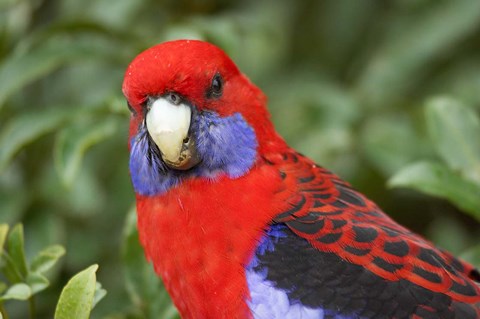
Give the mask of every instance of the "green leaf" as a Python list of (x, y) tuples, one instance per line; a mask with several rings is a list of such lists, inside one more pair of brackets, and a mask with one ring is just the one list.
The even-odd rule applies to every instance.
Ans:
[(159, 278), (155, 273), (152, 266), (146, 262), (145, 256), (142, 248), (139, 243), (138, 236), (138, 232), (136, 228), (136, 212), (133, 207), (128, 213), (123, 234), (123, 240), (122, 255), (125, 268), (126, 284), (127, 290), (133, 302), (143, 313), (143, 317), (148, 319), (163, 318), (167, 319), (174, 318), (179, 314), (174, 308), (170, 299)]
[(50, 109), (46, 111), (31, 113), (26, 113), (20, 114), (13, 118), (5, 125), (0, 133), (0, 171), (2, 171), (20, 149), (29, 143), (48, 133), (53, 131), (63, 124), (71, 113), (67, 113), (65, 110), (55, 109)]
[(32, 294), (32, 292), (30, 288), (27, 284), (23, 283), (18, 283), (13, 285), (6, 291), (4, 295), (0, 296), (0, 300), (14, 299), (19, 300), (27, 300)]
[(80, 319), (88, 319), (92, 308), (96, 284), (96, 271), (99, 266), (95, 264), (80, 272), (71, 278), (67, 284), (63, 289), (58, 302), (55, 312), (54, 319), (69, 319), (73, 318)]
[(67, 186), (71, 186), (75, 179), (79, 171), (84, 154), (88, 148), (112, 136), (117, 130), (117, 121), (112, 118), (105, 119), (100, 122), (88, 123), (81, 123), (65, 128), (58, 136), (55, 146), (55, 160), (56, 168), (63, 182)]
[(30, 272), (27, 277), (26, 282), (31, 289), (32, 294), (35, 294), (47, 288), (50, 284), (48, 279), (44, 276), (38, 273), (36, 273)]
[(408, 187), (425, 193), (431, 195), (447, 199), (462, 210), (468, 213), (480, 221), (480, 186), (462, 178), (453, 172), (443, 164), (427, 162), (420, 162), (411, 165), (403, 169), (392, 177), (387, 184), (392, 187)]
[(62, 257), (65, 253), (65, 248), (60, 245), (53, 245), (44, 249), (37, 254), (33, 259), (30, 265), (30, 270), (33, 272), (43, 273), (53, 267), (60, 257)]
[(8, 224), (0, 224), (0, 259), (1, 261), (1, 256), (2, 254), (5, 241), (8, 231), (9, 227)]
[(23, 281), (24, 279), (15, 265), (14, 261), (12, 259), (8, 253), (8, 252), (4, 251), (2, 255), (2, 262), (0, 265), (0, 271), (10, 282), (14, 283), (18, 283)]
[(92, 306), (92, 310), (96, 305), (96, 304), (106, 296), (107, 292), (106, 290), (102, 288), (102, 286), (100, 282), (96, 282), (95, 291)]
[(26, 278), (28, 272), (25, 254), (24, 247), (24, 239), (23, 224), (18, 224), (14, 226), (9, 235), (7, 240), (7, 244), (8, 254), (10, 258), (15, 271), (19, 276), (14, 282), (18, 282), (20, 278), (21, 279)]
[(465, 177), (477, 182), (480, 186), (480, 120), (476, 113), (471, 109), (454, 100), (446, 98), (434, 98), (427, 103), (426, 111), (428, 131), (438, 152), (446, 162), (452, 169), (457, 170)]

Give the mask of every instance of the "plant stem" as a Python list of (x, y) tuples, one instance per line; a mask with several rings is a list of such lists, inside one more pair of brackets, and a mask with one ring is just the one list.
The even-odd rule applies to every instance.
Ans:
[(3, 318), (4, 319), (9, 319), (9, 317), (6, 311), (2, 302), (0, 302), (0, 312)]
[(30, 319), (34, 319), (35, 317), (35, 301), (34, 296), (31, 296), (29, 299), (29, 311)]

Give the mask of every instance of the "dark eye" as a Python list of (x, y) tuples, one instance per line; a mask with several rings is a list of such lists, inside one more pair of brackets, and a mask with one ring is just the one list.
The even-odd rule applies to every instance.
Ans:
[(207, 93), (207, 97), (212, 98), (220, 98), (223, 92), (223, 79), (220, 74), (217, 73), (213, 78), (211, 84), (211, 85)]

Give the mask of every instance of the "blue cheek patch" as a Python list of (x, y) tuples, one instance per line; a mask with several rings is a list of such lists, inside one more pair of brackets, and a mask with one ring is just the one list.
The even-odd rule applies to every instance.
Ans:
[(164, 192), (177, 184), (180, 180), (179, 176), (165, 166), (158, 153), (154, 152), (153, 148), (157, 146), (149, 139), (146, 127), (142, 124), (138, 134), (130, 140), (131, 146), (129, 167), (133, 186), (136, 192), (142, 195), (152, 195)]
[(253, 165), (255, 161), (257, 152), (257, 142), (254, 130), (250, 127), (239, 113), (223, 118), (214, 113), (202, 113), (192, 124), (192, 128), (197, 135), (197, 147), (203, 161), (199, 168), (202, 172), (214, 173), (218, 171), (222, 171), (232, 178), (236, 178), (245, 174)]
[(195, 167), (187, 171), (179, 171), (168, 168), (161, 159), (155, 144), (149, 139), (148, 132), (144, 124), (139, 128), (139, 132), (131, 140), (130, 161), (129, 165), (132, 182), (135, 190), (138, 194), (150, 196), (164, 193), (185, 179), (195, 177), (202, 177), (213, 179), (225, 174), (231, 178), (237, 178), (247, 173), (254, 164), (256, 159), (258, 142), (254, 131), (239, 113), (223, 118), (212, 112), (204, 112), (193, 115), (191, 126), (192, 136), (195, 140), (197, 151), (202, 161)]

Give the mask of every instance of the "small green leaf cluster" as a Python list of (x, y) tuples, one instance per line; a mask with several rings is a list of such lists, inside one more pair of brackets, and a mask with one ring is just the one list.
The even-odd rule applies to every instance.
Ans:
[[(46, 273), (54, 266), (65, 253), (64, 247), (57, 245), (48, 246), (39, 251), (28, 264), (25, 253), (23, 225), (18, 224), (9, 231), (9, 225), (0, 223), (0, 274), (6, 279), (0, 282), (0, 316), (5, 319), (9, 318), (9, 314), (3, 304), (9, 300), (27, 301), (29, 305), (30, 318), (36, 318), (36, 309), (35, 296), (47, 288), (50, 284)], [(64, 287), (57, 304), (54, 319), (69, 319), (73, 318), (86, 319), (90, 318), (90, 312), (97, 302), (105, 296), (106, 292), (96, 280), (95, 273), (99, 266), (93, 265), (73, 277)]]

